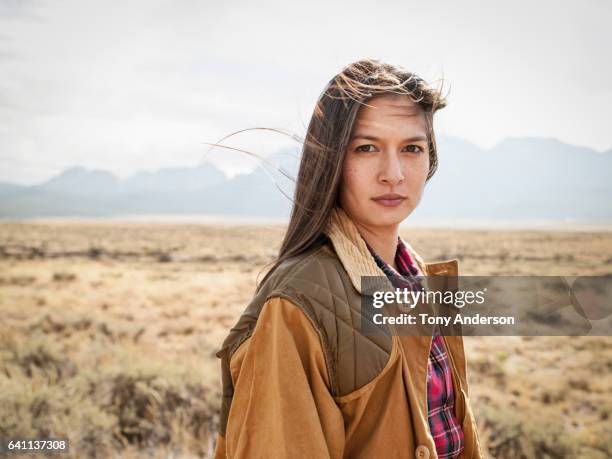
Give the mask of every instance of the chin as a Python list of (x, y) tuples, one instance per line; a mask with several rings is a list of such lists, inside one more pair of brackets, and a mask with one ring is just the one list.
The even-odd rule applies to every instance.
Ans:
[(377, 205), (372, 214), (374, 217), (374, 224), (378, 226), (388, 226), (397, 225), (401, 223), (411, 214), (414, 209), (408, 209), (404, 207), (400, 206), (395, 208), (385, 208), (381, 206)]

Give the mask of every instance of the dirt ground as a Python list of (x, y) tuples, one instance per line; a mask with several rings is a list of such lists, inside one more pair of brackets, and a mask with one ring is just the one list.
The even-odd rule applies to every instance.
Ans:
[[(253, 294), (257, 277), (261, 278), (277, 250), (285, 228), (277, 225), (159, 224), (94, 222), (0, 223), (0, 437), (68, 437), (71, 457), (110, 457), (120, 453), (125, 457), (210, 457), (220, 401), (220, 370), (214, 352)], [(488, 455), (496, 458), (567, 457), (612, 458), (612, 337), (465, 337), (472, 405)], [(427, 262), (459, 258), (461, 275), (612, 275), (612, 232), (430, 230), (404, 229), (401, 234)]]

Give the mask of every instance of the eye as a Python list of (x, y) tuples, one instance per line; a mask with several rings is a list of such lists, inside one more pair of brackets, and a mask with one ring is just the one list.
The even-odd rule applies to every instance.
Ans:
[(361, 148), (368, 147), (374, 147), (374, 145), (370, 144), (366, 144), (368, 145), (362, 145), (357, 147), (355, 150), (361, 152), (371, 152), (369, 151), (364, 150)]
[(410, 151), (412, 152), (419, 153), (423, 152), (423, 150), (420, 146), (416, 145), (409, 145), (405, 147), (411, 149)]
[[(420, 153), (424, 152), (423, 148), (418, 145), (414, 144), (411, 145), (406, 145), (408, 146), (404, 147), (409, 149), (408, 151), (412, 153)], [(370, 144), (364, 144), (366, 145), (362, 145), (355, 148), (355, 151), (369, 153), (367, 152), (372, 152), (375, 150), (369, 150), (368, 147), (372, 147), (376, 148), (374, 145)]]

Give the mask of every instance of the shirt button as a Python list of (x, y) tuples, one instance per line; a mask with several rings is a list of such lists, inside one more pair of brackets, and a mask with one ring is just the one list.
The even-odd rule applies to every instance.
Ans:
[(430, 457), (430, 453), (428, 448), (427, 447), (423, 445), (419, 445), (416, 449), (415, 451), (415, 455), (417, 459), (427, 459)]

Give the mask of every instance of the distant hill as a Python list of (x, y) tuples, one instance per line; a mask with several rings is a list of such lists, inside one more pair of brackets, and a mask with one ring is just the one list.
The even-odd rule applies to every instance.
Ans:
[[(510, 138), (487, 150), (456, 138), (438, 137), (440, 163), (438, 170), (426, 187), (422, 201), (411, 217), (501, 219), (571, 219), (591, 221), (612, 221), (612, 151), (599, 153), (587, 148), (565, 144), (555, 139), (531, 138)], [(120, 179), (105, 170), (90, 170), (80, 167), (69, 168), (41, 184), (26, 186), (0, 182), (0, 218), (20, 218), (54, 216), (130, 216), (158, 214), (226, 215), (231, 216), (285, 218), (289, 216), (290, 202), (273, 183), (272, 176), (287, 195), (292, 197), (293, 183), (264, 164), (250, 173), (229, 178), (211, 163), (205, 162), (193, 168), (164, 168), (154, 172), (138, 172), (127, 179)], [(299, 165), (298, 155), (292, 150), (282, 150), (268, 159), (295, 178)]]
[(440, 143), (440, 167), (427, 186), (423, 199), (413, 216), (461, 218), (516, 219), (572, 219), (597, 221), (610, 220), (612, 216), (612, 150), (602, 154), (587, 148), (565, 144), (555, 139), (531, 138), (508, 138), (490, 149), (483, 150), (466, 142), (455, 139), (443, 138)]

